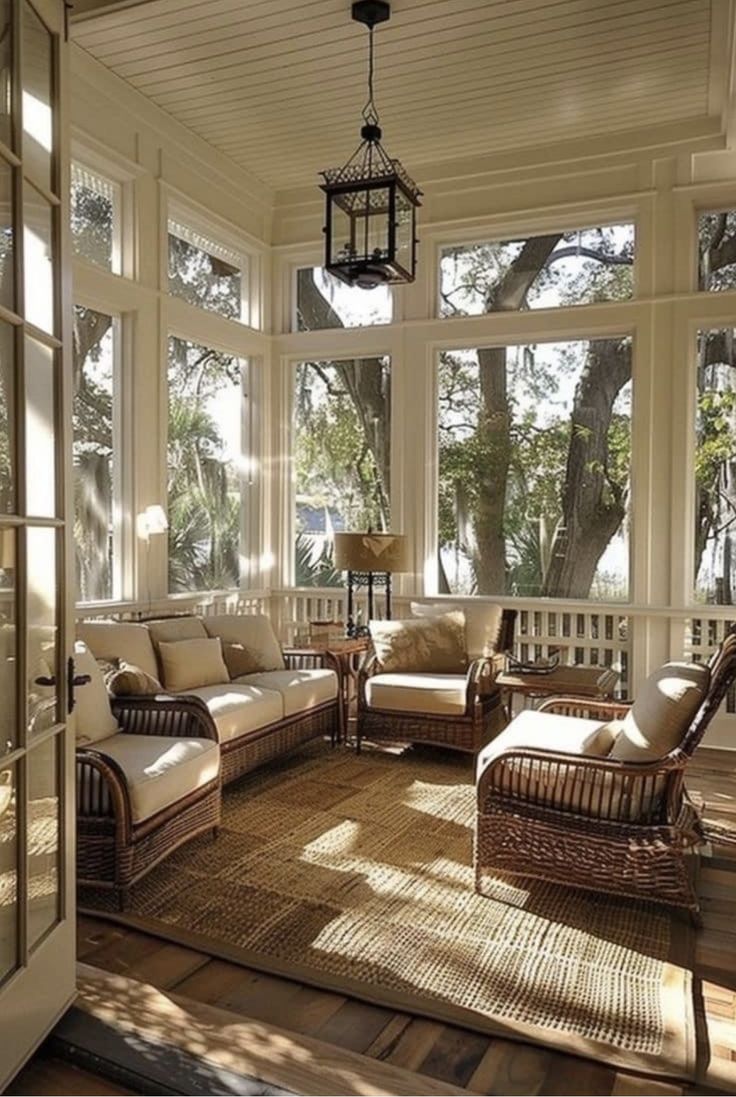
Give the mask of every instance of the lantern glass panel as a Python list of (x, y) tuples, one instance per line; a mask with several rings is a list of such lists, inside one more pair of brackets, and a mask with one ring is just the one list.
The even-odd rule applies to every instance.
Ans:
[(354, 232), (351, 218), (339, 203), (343, 196), (331, 196), (331, 216), (330, 249), (329, 260), (330, 264), (339, 264), (347, 262), (355, 253), (355, 247)]
[(396, 261), (409, 275), (413, 273), (414, 219), (414, 205), (398, 186), (396, 192)]
[(388, 188), (379, 188), (366, 191), (366, 198), (362, 208), (363, 216), (359, 219), (357, 251), (367, 259), (385, 260), (389, 253)]

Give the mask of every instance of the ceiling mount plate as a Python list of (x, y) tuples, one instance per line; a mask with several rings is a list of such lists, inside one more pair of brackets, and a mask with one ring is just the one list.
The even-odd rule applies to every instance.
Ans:
[(371, 28), (378, 24), (390, 20), (390, 4), (385, 0), (355, 0), (352, 6), (352, 18), (357, 21)]

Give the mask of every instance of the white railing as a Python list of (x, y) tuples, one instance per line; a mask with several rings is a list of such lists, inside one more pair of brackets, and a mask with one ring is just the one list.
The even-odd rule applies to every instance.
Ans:
[(166, 616), (178, 613), (192, 613), (202, 616), (217, 614), (270, 613), (270, 597), (269, 591), (231, 591), (198, 592), (182, 595), (173, 595), (167, 598), (153, 601), (126, 601), (89, 603), (76, 605), (76, 620), (109, 619), (134, 621), (157, 616)]

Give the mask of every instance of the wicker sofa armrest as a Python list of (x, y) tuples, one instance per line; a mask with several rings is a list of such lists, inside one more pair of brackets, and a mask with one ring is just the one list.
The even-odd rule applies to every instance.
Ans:
[(538, 706), (537, 711), (561, 715), (595, 719), (605, 721), (624, 718), (629, 711), (630, 703), (616, 702), (606, 700), (588, 699), (577, 697), (554, 697), (546, 700)]
[(661, 807), (669, 813), (679, 811), (679, 799), (676, 795), (680, 777), (688, 758), (679, 748), (662, 758), (643, 763), (626, 762), (606, 757), (573, 754), (552, 750), (512, 748), (491, 758), (477, 776), (478, 811), (483, 812), (496, 798), (573, 815), (583, 814), (613, 821), (629, 821), (636, 814), (655, 815)]
[(366, 698), (365, 693), (367, 680), (371, 677), (380, 672), (380, 666), (375, 652), (371, 646), (364, 654), (358, 667), (357, 686), (358, 708), (366, 708)]
[(219, 741), (214, 722), (204, 702), (198, 697), (187, 695), (154, 694), (117, 697), (111, 699), (113, 712), (123, 732), (136, 734), (191, 738), (202, 738)]
[(468, 701), (470, 706), (475, 695), (480, 696), (487, 695), (497, 691), (496, 678), (503, 672), (506, 662), (505, 656), (499, 652), (495, 654), (473, 660), (469, 665), (467, 673), (468, 695)]
[(114, 820), (117, 827), (121, 828), (124, 834), (130, 834), (132, 821), (130, 805), (126, 782), (121, 768), (113, 759), (105, 757), (90, 747), (77, 747), (76, 752), (76, 806), (78, 818)]

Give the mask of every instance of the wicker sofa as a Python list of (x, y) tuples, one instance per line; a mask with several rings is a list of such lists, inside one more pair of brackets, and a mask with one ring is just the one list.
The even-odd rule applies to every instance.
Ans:
[[(115, 702), (120, 711), (153, 713), (158, 707), (168, 711), (174, 699), (197, 713), (221, 747), (222, 780), (225, 784), (316, 737), (328, 735), (334, 740), (339, 726), (338, 669), (329, 653), (282, 650), (266, 616), (227, 614), (201, 618), (190, 614), (141, 622), (93, 621), (80, 623), (77, 633), (99, 660), (118, 660), (141, 669), (160, 688), (153, 696), (123, 696)], [(228, 662), (218, 680), (202, 677), (198, 654), (202, 649), (202, 641), (219, 641), (221, 648), (264, 668), (233, 676), (229, 672), (238, 665)], [(192, 648), (184, 679), (179, 673), (167, 681), (167, 658), (171, 675), (171, 657)]]

